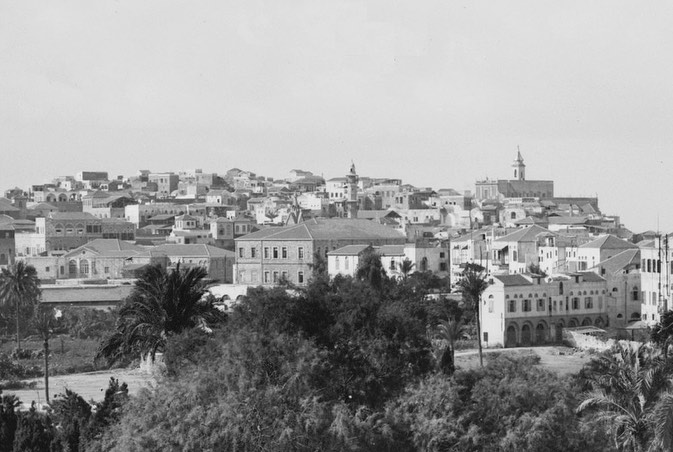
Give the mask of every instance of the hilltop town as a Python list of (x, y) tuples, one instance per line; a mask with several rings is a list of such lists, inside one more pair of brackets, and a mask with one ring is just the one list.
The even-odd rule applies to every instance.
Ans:
[(474, 190), (415, 187), (395, 178), (374, 178), (359, 174), (354, 163), (343, 176), (329, 179), (298, 168), (277, 179), (234, 168), (221, 175), (197, 170), (177, 173), (140, 170), (136, 176), (111, 178), (107, 172), (83, 171), (73, 176), (59, 176), (51, 183), (7, 190), (0, 200), (0, 267), (20, 260), (34, 266), (42, 283), (43, 303), (114, 306), (130, 293), (130, 283), (145, 266), (158, 263), (170, 268), (178, 265), (203, 267), (221, 287), (219, 294), (233, 299), (249, 286), (273, 286), (281, 282), (306, 285), (318, 260), (323, 260), (330, 276), (355, 274), (361, 255), (371, 249), (379, 255), (389, 277), (401, 277), (412, 272), (429, 272), (445, 281), (449, 292), (467, 265), (477, 264), (485, 269), (490, 283), (484, 296), (489, 302), (482, 319), (484, 346), (510, 346), (560, 342), (563, 328), (586, 326), (626, 328), (631, 322), (654, 326), (670, 300), (671, 268), (667, 236), (651, 231), (634, 233), (621, 224), (618, 216), (602, 214), (597, 198), (555, 196), (553, 180), (528, 180), (523, 156), (518, 152), (508, 171), (511, 178), (476, 180)]

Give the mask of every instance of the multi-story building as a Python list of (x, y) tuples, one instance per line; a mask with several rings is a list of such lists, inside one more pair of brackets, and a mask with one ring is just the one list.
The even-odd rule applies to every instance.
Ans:
[(150, 173), (148, 176), (148, 183), (156, 184), (157, 190), (157, 197), (162, 198), (168, 198), (171, 194), (174, 191), (178, 189), (179, 176), (172, 172), (167, 172), (163, 173)]
[(562, 329), (566, 327), (590, 326), (603, 327), (608, 323), (607, 281), (593, 272), (581, 272), (555, 277), (548, 281), (543, 278), (523, 274), (505, 275), (495, 275), (482, 295), (481, 302), (481, 318), (482, 344), (487, 347), (510, 347), (535, 345), (562, 341)]
[(97, 218), (88, 213), (78, 212), (55, 212), (48, 217), (36, 219), (34, 231), (17, 233), (15, 237), (16, 243), (16, 252), (18, 256), (35, 256), (53, 251), (67, 251), (83, 245), (92, 240), (103, 238), (115, 238), (132, 241), (135, 237), (135, 226), (125, 220), (113, 218), (103, 219)]
[(648, 307), (640, 293), (641, 284), (641, 251), (637, 249), (627, 249), (601, 262), (591, 269), (606, 280), (607, 288), (606, 300), (608, 308), (608, 326), (623, 328), (628, 326), (628, 322), (641, 320), (648, 321), (654, 320), (648, 311)]
[(567, 260), (571, 271), (585, 271), (621, 252), (628, 249), (637, 249), (639, 246), (621, 239), (613, 235), (605, 235), (591, 241), (579, 245), (576, 250), (576, 257), (567, 256)]
[(406, 242), (404, 236), (380, 224), (368, 220), (354, 219), (313, 219), (296, 225), (281, 227), (271, 227), (246, 235), (235, 240), (236, 266), (236, 283), (271, 285), (275, 284), (282, 278), (299, 285), (306, 284), (318, 257), (326, 260), (329, 252), (347, 245), (402, 245)]
[(488, 268), (491, 273), (523, 273), (527, 272), (530, 265), (537, 265), (539, 261), (538, 252), (538, 240), (541, 235), (545, 236), (550, 233), (546, 228), (535, 225), (529, 227), (520, 229), (505, 236), (497, 238), (492, 242), (492, 259)]
[(10, 223), (0, 223), (0, 268), (3, 268), (14, 263), (15, 251), (15, 231), (14, 226)]
[(21, 258), (36, 268), (41, 279), (75, 279), (82, 280), (95, 279), (112, 280), (133, 277), (137, 270), (148, 264), (159, 264), (169, 267), (174, 267), (179, 264), (183, 267), (188, 266), (200, 266), (206, 269), (210, 279), (223, 283), (231, 283), (233, 278), (234, 253), (229, 251), (203, 244), (189, 245), (166, 244), (153, 247), (144, 247), (113, 239), (97, 239), (60, 256), (32, 257)]
[(669, 250), (668, 243), (670, 236), (657, 234), (653, 240), (649, 240), (639, 243), (641, 263), (640, 269), (642, 302), (642, 318), (652, 325), (658, 322), (662, 313), (673, 308), (671, 301), (671, 295), (673, 280), (672, 276), (673, 258), (673, 250)]
[(408, 243), (403, 245), (384, 245), (380, 246), (362, 245), (348, 245), (328, 253), (328, 272), (331, 278), (337, 275), (350, 276), (355, 276), (362, 255), (366, 252), (372, 251), (379, 255), (384, 269), (389, 277), (399, 278), (404, 276), (401, 265), (407, 259), (412, 265), (412, 273), (418, 271), (423, 272), (430, 271), (440, 277), (449, 277), (449, 257), (448, 248), (445, 243)]

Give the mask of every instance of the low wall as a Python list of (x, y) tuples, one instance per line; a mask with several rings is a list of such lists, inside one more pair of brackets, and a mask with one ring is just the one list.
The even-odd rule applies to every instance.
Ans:
[(640, 345), (640, 342), (630, 341), (618, 341), (614, 339), (604, 338), (588, 334), (584, 334), (574, 331), (569, 331), (565, 329), (563, 331), (563, 339), (569, 346), (584, 350), (593, 349), (598, 351), (602, 351), (610, 349), (619, 342), (627, 342), (625, 343)]

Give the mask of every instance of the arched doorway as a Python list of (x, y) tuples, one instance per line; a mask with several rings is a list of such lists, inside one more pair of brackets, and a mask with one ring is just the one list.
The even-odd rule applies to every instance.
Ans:
[(556, 342), (561, 343), (563, 339), (563, 331), (564, 325), (563, 321), (559, 321), (556, 325), (555, 334), (555, 338)]
[(515, 325), (510, 325), (507, 329), (506, 336), (505, 347), (515, 347), (517, 344), (517, 329)]
[(540, 322), (536, 327), (535, 343), (538, 344), (543, 344), (547, 342), (547, 328), (545, 323), (544, 322)]
[(521, 332), (521, 344), (524, 346), (530, 346), (532, 343), (532, 334), (530, 325), (526, 324), (525, 323), (522, 327)]

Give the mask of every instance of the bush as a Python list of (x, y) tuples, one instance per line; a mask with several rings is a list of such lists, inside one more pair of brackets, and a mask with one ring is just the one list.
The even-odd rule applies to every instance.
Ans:
[(41, 368), (37, 366), (28, 366), (14, 361), (6, 354), (0, 352), (0, 381), (5, 380), (20, 380), (29, 378), (33, 378), (41, 376), (43, 372)]

